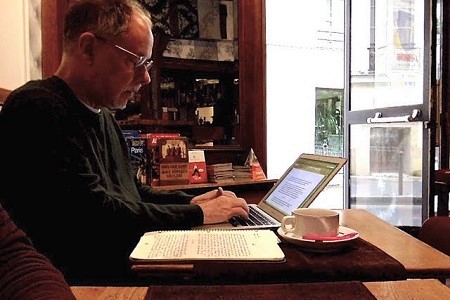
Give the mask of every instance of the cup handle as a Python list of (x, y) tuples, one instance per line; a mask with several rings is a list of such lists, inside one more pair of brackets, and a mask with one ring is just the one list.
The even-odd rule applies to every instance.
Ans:
[(281, 222), (281, 227), (284, 232), (287, 233), (294, 231), (295, 227), (295, 217), (293, 216), (284, 216)]

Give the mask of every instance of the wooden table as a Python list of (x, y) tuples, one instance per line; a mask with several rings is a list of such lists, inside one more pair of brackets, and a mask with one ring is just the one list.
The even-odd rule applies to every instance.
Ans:
[[(358, 231), (361, 238), (369, 242), (373, 245), (379, 248), (402, 264), (407, 272), (406, 278), (436, 278), (442, 281), (446, 278), (450, 278), (450, 257), (399, 229), (384, 221), (363, 209), (347, 209), (345, 210), (340, 210), (340, 222), (342, 226), (348, 227)], [(137, 265), (132, 268), (137, 272), (148, 275), (155, 274), (159, 274), (176, 275), (184, 273), (188, 274), (194, 269), (192, 264), (184, 265)]]
[(376, 282), (368, 282), (364, 284), (377, 299), (408, 299), (412, 300), (417, 299), (426, 299), (430, 300), (434, 299), (438, 300), (450, 299), (450, 288), (441, 283), (436, 279), (410, 279), (412, 280), (400, 281)]
[(341, 210), (341, 225), (357, 230), (361, 238), (376, 246), (397, 260), (404, 266), (408, 273), (408, 278), (450, 278), (450, 257), (399, 229), (384, 221), (372, 214), (362, 209)]
[[(397, 281), (373, 282), (363, 283), (377, 299), (437, 299), (441, 300), (446, 299), (450, 299), (450, 289), (435, 279), (413, 279), (415, 280)], [(72, 290), (78, 300), (109, 299), (144, 299), (151, 287), (95, 287), (73, 286)]]

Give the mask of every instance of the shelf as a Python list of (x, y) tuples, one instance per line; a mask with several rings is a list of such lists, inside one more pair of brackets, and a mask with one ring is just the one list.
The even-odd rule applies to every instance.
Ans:
[(267, 180), (253, 181), (237, 181), (233, 183), (216, 184), (216, 183), (195, 184), (185, 185), (159, 186), (153, 187), (158, 190), (173, 190), (177, 189), (193, 195), (199, 195), (215, 189), (220, 186), (227, 190), (234, 192), (237, 196), (245, 199), (248, 204), (258, 204), (264, 197), (277, 181), (276, 179), (265, 179)]
[(244, 149), (239, 145), (217, 145), (213, 146), (193, 146), (189, 149), (192, 150), (203, 150), (206, 152), (221, 152), (225, 151), (236, 152), (242, 152)]
[(163, 69), (180, 71), (197, 72), (208, 72), (220, 74), (229, 74), (238, 73), (238, 62), (220, 61), (195, 60), (193, 59), (181, 59), (164, 57), (162, 61), (161, 68)]
[(156, 119), (130, 119), (128, 120), (118, 120), (118, 124), (121, 126), (193, 126), (197, 124), (195, 121), (180, 121)]
[(229, 183), (207, 183), (197, 184), (177, 185), (173, 185), (155, 186), (151, 187), (157, 190), (184, 190), (199, 189), (208, 188), (210, 189), (220, 187), (228, 188), (233, 187), (242, 187), (251, 186), (255, 188), (259, 186), (272, 185), (276, 183), (278, 179), (268, 179), (264, 180), (255, 181), (249, 180), (236, 181)]

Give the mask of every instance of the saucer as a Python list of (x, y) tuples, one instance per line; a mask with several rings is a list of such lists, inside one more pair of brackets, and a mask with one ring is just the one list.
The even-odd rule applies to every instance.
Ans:
[(352, 233), (356, 233), (356, 234), (347, 238), (335, 240), (326, 241), (314, 240), (306, 239), (293, 236), (292, 233), (286, 233), (282, 228), (278, 228), (277, 232), (281, 238), (290, 243), (294, 244), (307, 251), (314, 252), (329, 252), (338, 251), (345, 247), (352, 241), (359, 237), (359, 233), (356, 231), (350, 228), (342, 226), (339, 226), (339, 233), (337, 237), (346, 235)]

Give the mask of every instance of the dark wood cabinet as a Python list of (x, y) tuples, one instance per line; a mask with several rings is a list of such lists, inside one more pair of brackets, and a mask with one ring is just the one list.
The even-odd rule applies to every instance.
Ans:
[[(139, 102), (139, 117), (124, 118), (119, 122), (128, 128), (133, 127), (148, 131), (169, 131), (176, 130), (190, 138), (193, 144), (211, 141), (215, 144), (230, 144), (235, 136), (235, 128), (239, 122), (239, 91), (238, 80), (239, 74), (237, 61), (214, 61), (187, 59), (180, 59), (153, 55), (155, 64), (151, 71), (152, 83), (141, 91)], [(202, 110), (211, 111), (211, 114), (202, 115)], [(157, 49), (156, 53), (162, 53)]]
[[(152, 58), (155, 63), (150, 71), (152, 80), (150, 85), (142, 89), (136, 100), (140, 109), (137, 119), (135, 109), (129, 109), (130, 115), (120, 113), (120, 118), (124, 119), (121, 123), (129, 127), (134, 126), (144, 131), (169, 131), (173, 129), (188, 137), (192, 144), (203, 144), (207, 142), (222, 145), (237, 141), (235, 134), (239, 123), (239, 62), (237, 53), (238, 45), (237, 28), (231, 26), (225, 31), (224, 36), (214, 34), (214, 29), (219, 23), (227, 26), (235, 23), (237, 2), (229, 0), (226, 5), (221, 3), (191, 6), (186, 3), (168, 2), (164, 4), (168, 11), (160, 8), (161, 5), (148, 5), (149, 11), (156, 13), (153, 31), (154, 43)], [(155, 127), (147, 120), (162, 120)], [(181, 17), (186, 17), (187, 13), (190, 17), (184, 19), (182, 26), (178, 22)], [(205, 30), (210, 24), (211, 30)], [(204, 18), (205, 13), (211, 14)], [(180, 10), (187, 10), (181, 14)], [(133, 122), (127, 122), (132, 118)], [(135, 102), (130, 104), (136, 106)]]

